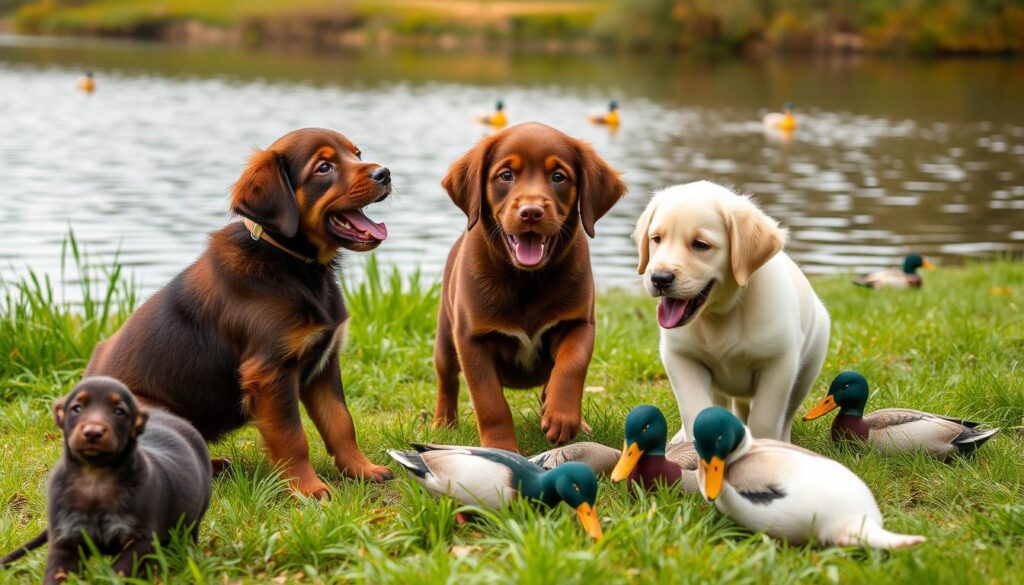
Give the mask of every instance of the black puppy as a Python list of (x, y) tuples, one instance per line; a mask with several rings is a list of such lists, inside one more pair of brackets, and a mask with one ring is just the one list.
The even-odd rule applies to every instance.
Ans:
[(51, 474), (48, 493), (48, 530), (3, 559), (4, 563), (17, 559), (29, 550), (50, 542), (44, 583), (58, 583), (77, 570), (81, 550), (88, 550), (83, 534), (87, 536), (102, 554), (117, 554), (113, 569), (124, 574), (131, 573), (134, 563), (151, 552), (154, 536), (166, 544), (170, 532), (183, 519), (195, 538), (211, 497), (211, 466), (205, 442), (199, 433), (183, 419), (157, 409), (143, 410), (125, 385), (109, 377), (87, 377), (53, 407), (56, 423), (64, 432), (64, 456)]

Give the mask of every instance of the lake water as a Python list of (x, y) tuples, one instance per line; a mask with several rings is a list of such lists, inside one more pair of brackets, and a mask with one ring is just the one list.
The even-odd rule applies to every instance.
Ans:
[[(789, 251), (809, 273), (862, 270), (899, 264), (904, 253), (917, 250), (946, 263), (1024, 250), (1024, 60), (909, 61), (860, 59), (717, 61), (629, 56), (472, 55), (406, 52), (332, 55), (272, 54), (231, 49), (184, 49), (158, 45), (0, 37), (0, 273), (59, 270), (60, 246), (70, 227), (94, 258), (110, 259), (116, 251), (147, 292), (161, 285), (202, 252), (208, 232), (228, 221), (227, 192), (251, 151), (298, 127), (319, 126), (342, 130), (362, 148), (365, 158), (390, 167), (398, 195), (369, 209), (371, 217), (387, 222), (391, 236), (377, 251), (382, 263), (436, 276), (465, 219), (438, 185), (448, 165), (487, 131), (471, 122), (473, 113), (486, 110), (496, 97), (505, 99), (512, 122), (538, 120), (590, 141), (613, 166), (623, 170), (632, 192), (599, 223), (591, 251), (599, 284), (636, 286), (635, 249), (628, 236), (651, 191), (670, 184), (708, 178), (751, 192), (792, 232)], [(797, 103), (800, 126), (789, 143), (763, 133), (759, 118), (789, 99)], [(602, 110), (609, 97), (621, 101), (623, 124), (615, 135), (584, 121), (585, 113)], [(75, 80), (86, 67), (96, 71), (99, 86), (91, 96), (74, 89)], [(358, 279), (360, 259), (349, 253), (346, 273)]]

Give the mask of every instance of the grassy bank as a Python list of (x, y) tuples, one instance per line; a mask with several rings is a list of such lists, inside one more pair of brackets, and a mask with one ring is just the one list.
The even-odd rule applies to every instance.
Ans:
[[(929, 541), (916, 549), (894, 552), (788, 547), (738, 528), (697, 497), (663, 492), (634, 503), (621, 486), (602, 480), (598, 506), (607, 538), (589, 543), (567, 506), (545, 513), (518, 504), (468, 525), (454, 526), (452, 503), (432, 500), (403, 475), (387, 485), (368, 485), (340, 479), (318, 439), (311, 440), (315, 467), (337, 490), (329, 503), (294, 500), (266, 464), (253, 429), (238, 432), (212, 450), (235, 459), (234, 471), (215, 480), (213, 502), (198, 547), (177, 543), (159, 553), (163, 583), (277, 582), (520, 583), (732, 582), (737, 583), (841, 582), (1008, 583), (1024, 581), (1024, 493), (1024, 386), (1020, 367), (1024, 348), (1024, 263), (994, 262), (929, 272), (922, 291), (873, 292), (855, 288), (839, 276), (814, 281), (834, 319), (828, 362), (805, 407), (821, 396), (827, 381), (842, 369), (857, 368), (875, 384), (871, 408), (899, 405), (964, 416), (1005, 428), (973, 459), (944, 465), (922, 456), (889, 457), (830, 444), (825, 421), (795, 424), (794, 442), (837, 458), (862, 476), (875, 493), (891, 530), (928, 535)], [(94, 343), (117, 328), (134, 302), (119, 270), (86, 271), (95, 277), (83, 283), (83, 307), (62, 306), (39, 277), (4, 284), (0, 328), (0, 505), (0, 549), (6, 552), (44, 527), (44, 478), (62, 448), (49, 411), (51, 400), (74, 385)], [(438, 289), (426, 282), (379, 274), (372, 264), (367, 283), (346, 292), (354, 323), (342, 370), (364, 449), (378, 462), (388, 461), (383, 451), (411, 440), (473, 444), (477, 438), (467, 395), (462, 393), (462, 424), (455, 430), (433, 431), (427, 417), (434, 400), (431, 348)], [(642, 401), (662, 406), (674, 427), (679, 421), (658, 356), (653, 301), (630, 291), (604, 293), (598, 300), (598, 343), (588, 377), (585, 414), (594, 429), (589, 439), (620, 446), (623, 416)], [(522, 447), (531, 453), (546, 449), (535, 391), (509, 391)], [(0, 582), (38, 582), (46, 553), (37, 552), (0, 574)], [(92, 561), (86, 579), (93, 583), (114, 581), (108, 562)], [(998, 287), (1012, 287), (1011, 295), (991, 293)], [(78, 279), (71, 266), (66, 277)]]
[(1024, 52), (1024, 0), (901, 0), (842, 2), (766, 2), (759, 0), (716, 2), (705, 0), (342, 0), (279, 2), (265, 0), (0, 0), (0, 11), (13, 11), (16, 28), (29, 33), (107, 35), (237, 44), (270, 44), (324, 48), (406, 45), (444, 47), (517, 46), (549, 50), (606, 48), (667, 51), (688, 50), (719, 53), (779, 51), (821, 51), (938, 54), (1003, 54)]

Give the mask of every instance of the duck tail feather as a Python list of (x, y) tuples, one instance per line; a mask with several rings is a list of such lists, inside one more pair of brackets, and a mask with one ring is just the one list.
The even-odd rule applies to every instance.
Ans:
[(961, 454), (969, 454), (981, 447), (986, 441), (999, 432), (999, 428), (986, 429), (982, 428), (968, 428), (953, 440), (953, 444), (957, 447)]
[(401, 451), (393, 450), (388, 450), (388, 454), (396, 461), (410, 472), (423, 479), (430, 471), (423, 460), (419, 453), (415, 451)]
[(873, 520), (866, 519), (863, 523), (848, 531), (836, 540), (835, 544), (842, 546), (863, 546), (880, 549), (893, 549), (913, 546), (924, 542), (926, 537), (918, 535), (907, 535), (894, 533), (884, 529), (880, 524)]

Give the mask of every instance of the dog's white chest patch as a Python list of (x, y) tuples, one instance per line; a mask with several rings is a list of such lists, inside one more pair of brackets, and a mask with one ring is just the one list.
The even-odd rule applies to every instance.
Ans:
[(515, 358), (516, 363), (521, 367), (527, 370), (531, 370), (535, 367), (539, 357), (539, 352), (541, 348), (543, 335), (554, 326), (558, 324), (558, 321), (543, 325), (531, 338), (526, 332), (521, 329), (498, 330), (497, 332), (503, 335), (517, 339), (519, 342), (519, 347), (516, 353)]
[(320, 357), (316, 365), (310, 373), (306, 381), (311, 380), (324, 371), (328, 364), (329, 358), (337, 350), (339, 354), (343, 348), (347, 335), (349, 320), (348, 319), (335, 329), (332, 339)]

